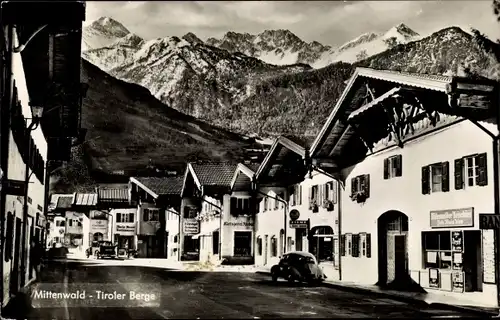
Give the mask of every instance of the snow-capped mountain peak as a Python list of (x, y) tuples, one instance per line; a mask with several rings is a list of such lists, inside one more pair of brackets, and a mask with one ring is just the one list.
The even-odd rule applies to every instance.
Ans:
[(84, 27), (84, 30), (82, 40), (82, 50), (86, 50), (95, 49), (99, 48), (106, 47), (114, 43), (120, 39), (130, 34), (130, 31), (119, 22), (111, 18), (107, 17), (102, 17), (92, 22), (90, 25)]
[(414, 31), (407, 26), (403, 22), (398, 25), (393, 27), (386, 32), (383, 37), (384, 39), (388, 39), (392, 37), (394, 37), (399, 40), (399, 39), (410, 40), (415, 40), (418, 36), (419, 38), (419, 34)]
[(103, 32), (108, 34), (112, 34), (116, 36), (117, 37), (123, 37), (130, 33), (130, 31), (123, 25), (119, 22), (111, 18), (107, 17), (101, 17), (90, 24), (90, 28), (91, 27), (95, 29), (99, 29)]
[(182, 39), (183, 39), (190, 43), (195, 44), (199, 43), (203, 43), (203, 41), (197, 37), (194, 33), (190, 32), (189, 32), (183, 36)]

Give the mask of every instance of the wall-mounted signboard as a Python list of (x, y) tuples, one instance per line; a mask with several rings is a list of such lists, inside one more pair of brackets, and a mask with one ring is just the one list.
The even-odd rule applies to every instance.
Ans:
[(482, 230), (483, 264), (483, 283), (494, 284), (496, 283), (495, 268), (495, 258), (494, 235), (494, 230)]
[(183, 231), (184, 235), (194, 235), (199, 233), (200, 231), (199, 221), (195, 219), (184, 219), (183, 224)]
[(471, 207), (469, 208), (442, 210), (430, 211), (430, 228), (438, 228), (461, 227), (470, 227), (474, 226), (474, 218), (473, 220), (474, 212), (474, 208)]

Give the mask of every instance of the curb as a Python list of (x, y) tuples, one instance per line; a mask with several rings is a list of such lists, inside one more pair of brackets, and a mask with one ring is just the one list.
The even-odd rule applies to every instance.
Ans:
[[(386, 292), (381, 292), (372, 290), (365, 288), (355, 287), (344, 285), (331, 283), (327, 282), (323, 282), (320, 286), (332, 288), (344, 291), (358, 293), (368, 293), (382, 297), (386, 297), (402, 302), (410, 304), (417, 305), (424, 307), (430, 307), (432, 306), (455, 311), (473, 313), (482, 316), (499, 316), (498, 312), (494, 312), (493, 310), (478, 310), (477, 308), (473, 307), (454, 305), (442, 303), (429, 303), (423, 300), (417, 298), (409, 297), (402, 296), (394, 293)], [(258, 271), (255, 273), (265, 275), (270, 275), (270, 272), (262, 271)]]

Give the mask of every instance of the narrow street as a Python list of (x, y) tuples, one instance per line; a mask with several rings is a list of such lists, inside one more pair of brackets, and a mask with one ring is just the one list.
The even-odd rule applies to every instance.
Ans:
[[(29, 313), (29, 319), (158, 319), (181, 318), (240, 318), (245, 319), (268, 318), (370, 318), (377, 317), (384, 318), (461, 317), (474, 316), (455, 311), (424, 308), (420, 305), (412, 305), (385, 298), (342, 291), (326, 287), (311, 287), (285, 282), (272, 283), (267, 276), (253, 273), (187, 272), (157, 268), (86, 263), (82, 261), (55, 263), (44, 271), (41, 284), (37, 284), (31, 295), (33, 308)], [(161, 289), (161, 298), (156, 302), (96, 300), (97, 296), (90, 297), (90, 293), (96, 290), (123, 293), (133, 291), (151, 294)], [(43, 290), (49, 290), (62, 293), (70, 291), (86, 292), (86, 299), (56, 299), (49, 301), (35, 297), (35, 293)]]

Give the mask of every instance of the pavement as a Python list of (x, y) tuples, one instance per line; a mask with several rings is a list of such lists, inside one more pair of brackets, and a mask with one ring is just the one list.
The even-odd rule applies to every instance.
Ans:
[(139, 265), (140, 259), (120, 261), (96, 261), (88, 259), (70, 259), (63, 261), (52, 261), (43, 270), (40, 281), (31, 286), (25, 295), (24, 300), (16, 302), (16, 308), (10, 308), (18, 314), (4, 315), (9, 318), (44, 319), (154, 319), (231, 318), (235, 319), (288, 318), (407, 318), (479, 317), (477, 313), (461, 310), (457, 310), (408, 301), (404, 302), (394, 299), (367, 292), (355, 292), (339, 288), (320, 286), (314, 287), (297, 284), (291, 284), (285, 281), (273, 283), (268, 275), (249, 271), (253, 268), (243, 268), (250, 272), (232, 271), (222, 271), (223, 266), (215, 267), (218, 272), (195, 271), (187, 272), (174, 267), (174, 261), (171, 266), (150, 266)]

